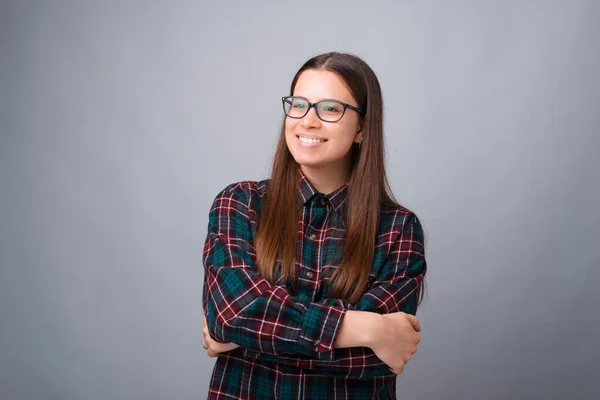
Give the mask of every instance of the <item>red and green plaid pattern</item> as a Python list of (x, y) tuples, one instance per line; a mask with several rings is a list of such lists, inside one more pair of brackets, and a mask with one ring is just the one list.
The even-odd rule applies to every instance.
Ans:
[(417, 290), (426, 271), (421, 223), (413, 213), (402, 207), (382, 207), (369, 288), (355, 305), (330, 296), (329, 277), (341, 260), (345, 227), (347, 184), (328, 195), (319, 194), (299, 169), (298, 192), (300, 214), (297, 255), (297, 280), (294, 289), (278, 281), (271, 285), (257, 273), (254, 240), (258, 221), (264, 202), (268, 180), (258, 182), (248, 181), (229, 185), (215, 199), (209, 214), (208, 232), (203, 257), (205, 272), (203, 303), (211, 337), (220, 342), (234, 342), (241, 347), (217, 357), (210, 385), (209, 399), (244, 399), (260, 397), (264, 399), (375, 399), (395, 398), (396, 376), (367, 348), (332, 349), (340, 324), (346, 310), (374, 311), (382, 314), (400, 311), (415, 314), (417, 307)]

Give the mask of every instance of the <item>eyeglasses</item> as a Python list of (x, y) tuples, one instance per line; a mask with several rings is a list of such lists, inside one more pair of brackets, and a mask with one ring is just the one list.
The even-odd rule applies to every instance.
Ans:
[(321, 120), (325, 122), (337, 122), (343, 117), (347, 108), (351, 109), (364, 116), (364, 112), (354, 106), (335, 100), (324, 100), (314, 103), (309, 102), (306, 98), (298, 96), (288, 96), (286, 97), (282, 97), (283, 108), (286, 115), (291, 118), (299, 119), (304, 117), (309, 112), (310, 108), (314, 108), (317, 116)]

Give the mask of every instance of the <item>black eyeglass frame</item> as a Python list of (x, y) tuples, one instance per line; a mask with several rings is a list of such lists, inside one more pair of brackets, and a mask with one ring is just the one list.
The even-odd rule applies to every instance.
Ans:
[[(282, 99), (282, 105), (286, 116), (295, 119), (301, 119), (307, 115), (311, 108), (314, 108), (317, 116), (321, 121), (330, 123), (334, 123), (340, 121), (343, 117), (347, 108), (355, 111), (364, 116), (366, 114), (361, 110), (351, 105), (334, 99), (326, 99), (316, 102), (312, 103), (304, 97), (300, 96), (283, 96)], [(327, 121), (321, 117), (318, 111), (317, 105), (322, 102), (335, 102), (340, 104), (344, 107), (340, 118), (334, 121)], [(305, 101), (308, 105), (305, 114), (301, 116), (292, 116), (287, 113), (286, 108), (286, 99), (301, 99)]]

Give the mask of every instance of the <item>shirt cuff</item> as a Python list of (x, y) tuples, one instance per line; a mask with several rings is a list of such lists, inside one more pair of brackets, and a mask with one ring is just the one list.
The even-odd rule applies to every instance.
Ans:
[(343, 317), (346, 311), (345, 309), (317, 304), (312, 304), (306, 310), (303, 321), (299, 340), (299, 344), (308, 350), (317, 356), (317, 358), (324, 360), (334, 360), (334, 355), (333, 348), (341, 323)]

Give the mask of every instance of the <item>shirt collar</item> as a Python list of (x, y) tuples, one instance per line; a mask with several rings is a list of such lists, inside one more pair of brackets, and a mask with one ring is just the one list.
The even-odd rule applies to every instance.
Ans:
[[(298, 186), (301, 200), (303, 205), (307, 203), (320, 193), (310, 182), (300, 168), (298, 168)], [(329, 201), (335, 211), (339, 212), (341, 208), (344, 204), (347, 198), (348, 188), (348, 183), (346, 183), (332, 192), (326, 195), (320, 194), (323, 196)]]

